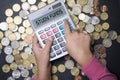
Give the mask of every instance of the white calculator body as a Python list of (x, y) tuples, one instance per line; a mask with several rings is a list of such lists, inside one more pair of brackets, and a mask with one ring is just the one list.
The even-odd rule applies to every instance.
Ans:
[(44, 47), (48, 38), (51, 37), (53, 38), (53, 42), (50, 53), (50, 61), (54, 60), (66, 55), (67, 53), (68, 55), (68, 53), (65, 47), (65, 41), (66, 43), (64, 36), (64, 20), (67, 19), (69, 23), (70, 27), (70, 29), (75, 29), (74, 23), (72, 21), (68, 13), (64, 3), (63, 4), (62, 0), (57, 0), (59, 1), (56, 1), (36, 11), (28, 15), (28, 18), (30, 22), (32, 27), (34, 30), (39, 41), (41, 46)]

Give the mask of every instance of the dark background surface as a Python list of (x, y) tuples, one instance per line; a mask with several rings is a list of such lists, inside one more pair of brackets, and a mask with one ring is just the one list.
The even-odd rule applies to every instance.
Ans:
[[(120, 35), (120, 0), (100, 0), (100, 5), (106, 4), (108, 7), (108, 11), (109, 17), (108, 21), (110, 24), (110, 29), (108, 30), (113, 30), (117, 31), (118, 35)], [(107, 62), (107, 66), (110, 71), (116, 75), (117, 75), (118, 79), (119, 80), (120, 80), (120, 44), (115, 41), (117, 40), (112, 41), (113, 45), (109, 48), (107, 48), (107, 59), (106, 57)], [(19, 3), (21, 4), (20, 0), (0, 0), (0, 22), (6, 21), (6, 17), (4, 13), (7, 8), (12, 8), (12, 5), (15, 3)], [(8, 64), (5, 61), (5, 54), (3, 53), (2, 54), (0, 54), (0, 80), (7, 80), (5, 79), (9, 76), (11, 76), (11, 72), (7, 74), (3, 73), (1, 67), (2, 69), (2, 65), (4, 64)], [(63, 74), (57, 73), (58, 74), (60, 79), (58, 80), (73, 80), (73, 79), (72, 75), (71, 77), (69, 71), (65, 71), (67, 72)], [(51, 63), (57, 65), (64, 62), (64, 59), (62, 58), (60, 59), (59, 59), (55, 61), (54, 61)], [(96, 44), (99, 43), (101, 43), (101, 41), (97, 41)], [(16, 79), (19, 80), (23, 80), (21, 77), (20, 79)], [(87, 80), (85, 77), (83, 80)], [(3, 51), (2, 49), (2, 53)], [(31, 74), (30, 75), (31, 77)]]

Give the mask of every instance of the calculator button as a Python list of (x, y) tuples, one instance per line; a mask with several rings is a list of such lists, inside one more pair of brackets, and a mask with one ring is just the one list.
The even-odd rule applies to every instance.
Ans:
[(46, 37), (45, 33), (44, 35), (43, 33), (40, 37), (41, 39), (45, 39)]
[(55, 47), (54, 45), (54, 50), (57, 50), (61, 48), (59, 47), (61, 46), (57, 45)]
[(48, 28), (45, 28), (45, 32), (46, 31), (50, 30), (50, 27), (46, 27)]
[(51, 53), (54, 51), (51, 47), (50, 52)]
[(58, 28), (56, 28), (52, 30), (54, 31), (52, 32), (57, 33), (59, 31)]
[(62, 34), (58, 33), (56, 34), (55, 35), (56, 39), (57, 38), (61, 36), (61, 35)]
[(59, 42), (59, 43), (63, 41), (63, 38), (62, 37), (56, 40)]
[(65, 33), (64, 31), (65, 30), (61, 31), (62, 35), (66, 34)]
[(63, 52), (60, 50), (59, 50), (55, 52), (57, 53), (55, 54), (59, 55)]
[(59, 25), (63, 23), (63, 22), (64, 21), (60, 21), (56, 23)]
[(42, 30), (37, 33), (40, 34), (41, 34), (45, 31), (43, 30)]
[(52, 28), (56, 27), (56, 24), (54, 24), (50, 26)]
[(65, 42), (63, 42), (59, 45), (62, 47), (66, 46), (65, 45)]
[(58, 29), (63, 30), (64, 28), (64, 26), (62, 25), (58, 27), (60, 28)]
[(57, 41), (55, 39), (52, 44), (55, 45), (57, 44)]
[(66, 48), (62, 48), (62, 51), (65, 52), (67, 51)]
[(56, 54), (55, 53), (51, 53), (50, 56), (52, 58), (56, 56)]
[(51, 36), (54, 41), (55, 37), (56, 36)]
[(53, 32), (52, 34), (52, 31), (50, 31), (46, 33), (48, 37), (49, 36), (52, 36)]
[(46, 44), (47, 40), (46, 38), (44, 41), (43, 39), (43, 43)]

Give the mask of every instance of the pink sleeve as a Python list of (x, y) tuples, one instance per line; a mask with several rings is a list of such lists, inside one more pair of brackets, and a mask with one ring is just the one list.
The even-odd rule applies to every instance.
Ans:
[(29, 79), (32, 80), (38, 80), (40, 79), (34, 78)]
[(84, 66), (81, 68), (82, 70), (85, 74), (90, 80), (117, 80), (116, 76), (109, 72), (108, 70), (104, 65), (100, 64), (100, 63), (95, 57), (85, 66)]

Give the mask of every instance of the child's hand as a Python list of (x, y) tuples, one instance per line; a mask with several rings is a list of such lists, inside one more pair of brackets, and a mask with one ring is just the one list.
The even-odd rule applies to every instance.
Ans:
[(35, 55), (38, 68), (39, 72), (38, 70), (38, 73), (40, 80), (49, 80), (50, 79), (50, 75), (51, 71), (50, 73), (51, 66), (50, 61), (50, 54), (49, 54), (52, 43), (52, 38), (49, 38), (44, 48), (41, 48), (40, 44), (39, 44), (37, 39), (35, 35), (33, 39), (33, 45), (32, 43), (33, 47), (32, 46), (33, 50), (33, 51)]
[(86, 65), (92, 58), (93, 56), (90, 50), (90, 45), (91, 39), (89, 35), (82, 32), (74, 31), (70, 31), (70, 29), (67, 21), (65, 21), (64, 24), (65, 28), (64, 26), (65, 31), (66, 45), (66, 47), (70, 55), (82, 66)]

